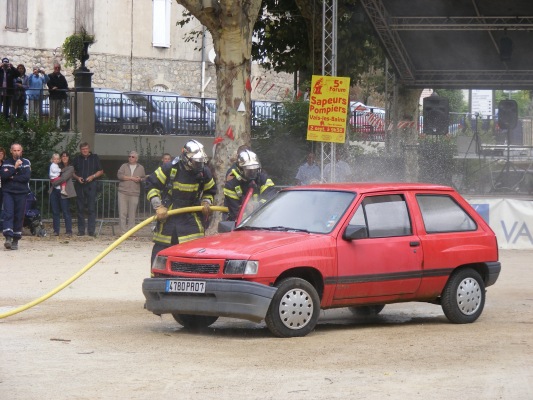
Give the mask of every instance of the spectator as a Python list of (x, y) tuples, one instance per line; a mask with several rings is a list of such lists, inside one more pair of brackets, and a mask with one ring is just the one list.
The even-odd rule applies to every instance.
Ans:
[(2, 65), (0, 69), (0, 85), (1, 95), (0, 95), (2, 106), (2, 112), (6, 120), (9, 119), (10, 113), (10, 109), (13, 97), (14, 83), (19, 74), (17, 70), (10, 63), (8, 58), (2, 58)]
[[(67, 93), (68, 89), (68, 84), (64, 75), (61, 74), (61, 68), (60, 64), (56, 62), (54, 65), (54, 72), (48, 75), (49, 79), (47, 85), (49, 89), (50, 109), (50, 120), (53, 121), (57, 128), (60, 128), (61, 124), (61, 119), (63, 115), (63, 111), (66, 106)], [(79, 201), (79, 194), (78, 199)]]
[(16, 143), (11, 145), (11, 157), (5, 160), (0, 171), (1, 184), (3, 193), (3, 234), (5, 238), (4, 247), (7, 249), (18, 250), (18, 243), (22, 236), (22, 232), (26, 199), (29, 192), (29, 183), (31, 175), (31, 165), (30, 161), (22, 157), (23, 147)]
[(174, 215), (167, 218), (167, 210), (200, 205), (204, 206), (204, 218), (208, 218), (210, 211), (210, 206), (213, 202), (217, 190), (215, 182), (209, 169), (205, 164), (208, 160), (202, 144), (195, 140), (189, 140), (184, 146), (180, 157), (176, 157), (172, 162), (163, 165), (147, 177), (146, 184), (147, 198), (156, 212), (158, 221), (153, 237), (154, 245), (152, 250), (151, 261), (153, 262), (158, 252), (172, 245), (196, 239), (204, 236), (204, 226), (199, 213), (190, 213)]
[(161, 164), (159, 165), (163, 165), (164, 164), (172, 161), (172, 157), (171, 154), (167, 153), (164, 153), (161, 159)]
[(249, 191), (252, 191), (253, 195), (252, 199), (258, 203), (264, 203), (273, 196), (276, 192), (273, 181), (268, 176), (265, 171), (260, 170), (262, 169), (256, 154), (249, 150), (245, 150), (240, 153), (236, 163), (237, 167), (233, 169), (231, 173), (227, 178), (224, 188), (224, 204), (229, 210), (227, 220), (232, 221), (236, 220), (243, 202)]
[(51, 188), (50, 193), (50, 203), (52, 211), (53, 221), (53, 235), (58, 236), (60, 232), (60, 215), (62, 212), (64, 220), (66, 234), (67, 238), (72, 236), (72, 219), (70, 211), (70, 199), (76, 197), (76, 193), (73, 182), (74, 168), (70, 163), (70, 158), (68, 152), (62, 152), (60, 156), (61, 161), (59, 165), (61, 169), (61, 176), (55, 183), (61, 184), (66, 183), (65, 194), (62, 194), (60, 189), (56, 186)]
[[(336, 153), (337, 157), (335, 167), (335, 177), (333, 182), (349, 182), (353, 180), (353, 172), (349, 164), (343, 159), (343, 152), (338, 149)], [(331, 163), (328, 163), (324, 168), (323, 175), (324, 173), (324, 179), (329, 182), (331, 181)]]
[[(3, 211), (2, 213), (3, 207), (3, 200), (2, 183), (0, 178), (0, 231), (4, 230), (3, 229)], [(6, 154), (6, 152), (4, 148), (0, 147), (0, 168), (1, 168), (4, 162)]]
[(28, 90), (28, 75), (26, 75), (26, 67), (22, 64), (18, 64), (17, 69), (19, 76), (15, 79), (14, 86), (14, 93), (12, 107), (12, 114), (19, 118), (25, 117), (26, 93), (27, 88)]
[(297, 185), (306, 185), (312, 183), (320, 182), (321, 179), (319, 166), (315, 164), (315, 156), (312, 152), (307, 155), (307, 162), (300, 166), (296, 175), (295, 179)]
[(66, 181), (60, 184), (56, 183), (60, 180), (61, 173), (61, 169), (59, 165), (60, 161), (60, 154), (54, 153), (51, 159), (51, 164), (49, 170), (49, 176), (51, 183), (54, 188), (59, 188), (62, 195), (66, 195)]
[(86, 142), (80, 143), (80, 153), (73, 161), (74, 172), (73, 176), (76, 181), (75, 187), (77, 198), (78, 224), (78, 236), (84, 236), (86, 227), (85, 220), (85, 210), (87, 210), (87, 231), (89, 235), (95, 237), (96, 213), (97, 179), (104, 174), (98, 155), (90, 153), (90, 145)]
[(122, 164), (118, 171), (117, 176), (119, 180), (118, 191), (118, 207), (120, 228), (123, 234), (127, 232), (134, 227), (137, 208), (141, 191), (141, 183), (146, 176), (144, 167), (138, 163), (138, 153), (135, 151), (130, 151), (127, 163)]
[(26, 92), (29, 103), (29, 116), (38, 115), (42, 112), (43, 91), (44, 86), (50, 79), (48, 75), (46, 75), (44, 69), (34, 66), (33, 69), (33, 73), (29, 76), (28, 81), (28, 88)]

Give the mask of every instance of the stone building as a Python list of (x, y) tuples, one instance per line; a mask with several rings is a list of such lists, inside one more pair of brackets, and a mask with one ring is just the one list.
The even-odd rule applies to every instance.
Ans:
[[(95, 35), (96, 42), (89, 49), (90, 58), (86, 64), (93, 74), (93, 86), (123, 90), (170, 91), (186, 96), (215, 98), (216, 94), (214, 52), (209, 32), (199, 36), (196, 41), (185, 41), (187, 34), (198, 31), (202, 33), (202, 26), (196, 19), (182, 28), (175, 23), (182, 18), (184, 8), (172, 0), (55, 0), (47, 2), (38, 0), (3, 0), (0, 5), (0, 56), (9, 58), (13, 65), (24, 64), (29, 72), (33, 65), (43, 66), (47, 72), (51, 72), (54, 61), (62, 62), (61, 46), (66, 37), (83, 28), (89, 33)], [(252, 67), (252, 98), (260, 100), (282, 100), (293, 92), (293, 79), (291, 75), (269, 72), (254, 63)], [(73, 86), (72, 68), (62, 67), (70, 86)]]

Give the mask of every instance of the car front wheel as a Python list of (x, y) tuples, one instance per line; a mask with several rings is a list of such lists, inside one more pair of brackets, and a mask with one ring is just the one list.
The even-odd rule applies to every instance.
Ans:
[(466, 268), (454, 272), (450, 277), (442, 293), (442, 306), (444, 313), (449, 320), (453, 323), (461, 324), (474, 322), (481, 314), (483, 310), (485, 301), (485, 285), (479, 273), (471, 268)]
[(301, 337), (306, 335), (314, 329), (318, 320), (320, 309), (320, 299), (316, 290), (308, 281), (298, 278), (288, 278), (281, 281), (277, 286), (278, 288), (271, 302), (269, 309), (265, 318), (266, 323), (269, 329), (275, 336), (282, 337)]
[(191, 315), (185, 314), (181, 314), (173, 313), (172, 315), (175, 320), (185, 328), (192, 329), (203, 329), (208, 327), (214, 323), (218, 320), (218, 316)]

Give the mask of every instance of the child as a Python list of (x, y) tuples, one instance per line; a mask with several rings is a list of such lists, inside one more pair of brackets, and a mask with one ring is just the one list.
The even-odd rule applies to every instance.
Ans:
[[(49, 171), (49, 176), (52, 184), (59, 179), (61, 174), (61, 170), (59, 166), (60, 158), (59, 154), (55, 153), (54, 153), (51, 159), (51, 163)], [(68, 195), (66, 189), (66, 182), (60, 183), (61, 195), (66, 196)], [(57, 185), (56, 188), (58, 188)]]

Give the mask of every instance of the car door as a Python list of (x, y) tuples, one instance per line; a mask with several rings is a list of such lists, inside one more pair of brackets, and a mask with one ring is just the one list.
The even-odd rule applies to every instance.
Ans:
[(337, 242), (338, 254), (338, 276), (336, 288), (334, 292), (334, 301), (338, 304), (344, 303), (348, 304), (356, 298), (377, 298), (385, 296), (393, 296), (397, 298), (414, 293), (420, 285), (423, 256), (419, 238), (413, 234), (413, 226), (408, 206), (404, 195), (400, 193), (391, 194), (369, 195), (364, 196), (347, 226), (354, 227), (361, 227), (364, 233), (361, 238), (349, 240), (339, 237)]

